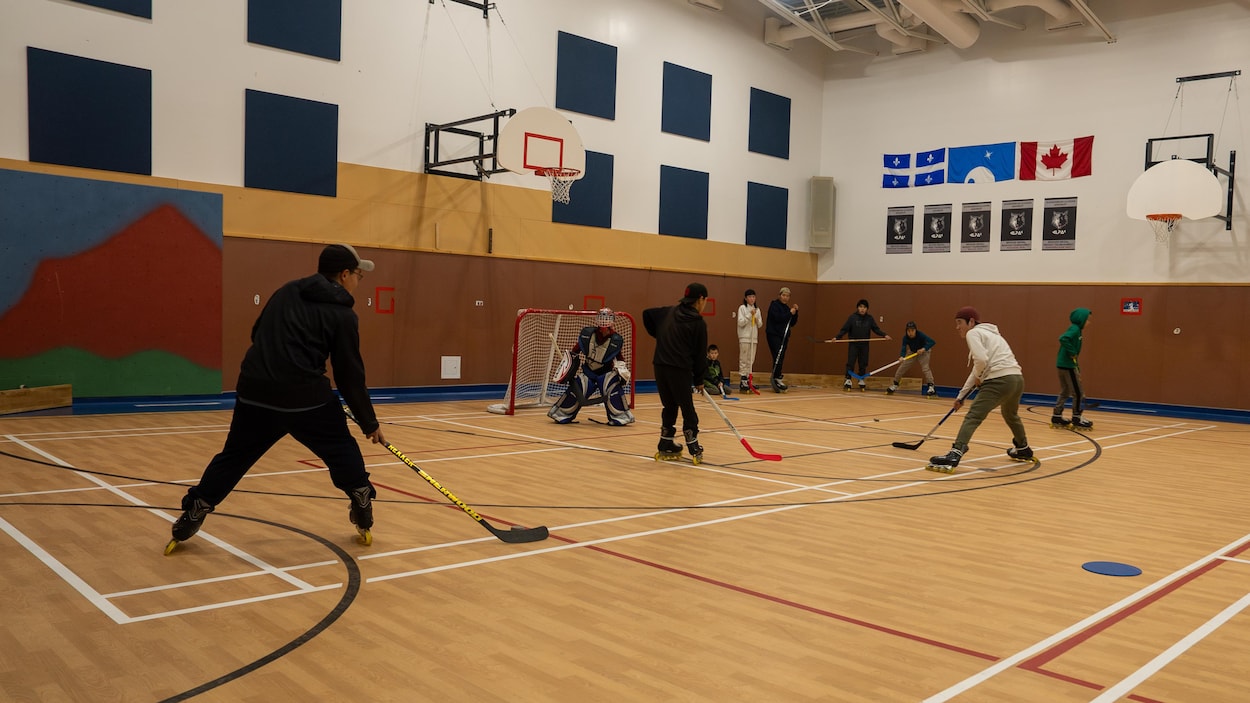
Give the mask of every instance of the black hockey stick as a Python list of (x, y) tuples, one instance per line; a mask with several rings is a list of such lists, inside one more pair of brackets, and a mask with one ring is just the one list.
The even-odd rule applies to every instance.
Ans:
[(701, 389), (703, 394), (709, 403), (736, 436), (740, 442), (750, 455), (758, 459), (769, 461), (782, 461), (782, 455), (760, 453), (753, 449), (744, 437), (740, 433), (712, 398), (709, 392), (705, 389)]
[(506, 543), (526, 543), (544, 540), (549, 536), (548, 527), (542, 526), (529, 528), (514, 526), (509, 530), (502, 530), (492, 525), (470, 507), (463, 502), (417, 465), (392, 444), (387, 443), (386, 448), (431, 485), (460, 508), (497, 538)]
[(781, 341), (776, 356), (771, 373), (770, 383), (776, 392), (779, 387), (779, 383), (777, 377), (787, 344), (792, 320), (788, 320), (784, 329)]
[[(910, 450), (916, 450), (937, 431), (940, 426), (951, 416), (956, 409), (954, 403), (952, 407), (922, 439), (914, 443), (898, 442), (893, 442), (892, 447)], [(969, 398), (976, 393), (975, 389), (972, 394), (969, 394)], [(957, 399), (962, 401), (963, 399)]]

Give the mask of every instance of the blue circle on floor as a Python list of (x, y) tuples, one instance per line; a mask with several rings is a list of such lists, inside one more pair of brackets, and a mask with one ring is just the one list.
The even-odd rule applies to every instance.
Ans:
[(1083, 564), (1082, 568), (1090, 572), (1102, 575), (1125, 577), (1138, 576), (1143, 572), (1140, 568), (1127, 564), (1115, 562), (1103, 561), (1092, 561)]

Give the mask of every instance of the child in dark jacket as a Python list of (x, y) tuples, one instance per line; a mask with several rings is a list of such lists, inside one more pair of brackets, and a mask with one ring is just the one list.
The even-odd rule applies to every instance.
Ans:
[(703, 450), (698, 443), (698, 416), (693, 403), (693, 389), (701, 387), (707, 370), (707, 326), (701, 314), (706, 304), (708, 293), (706, 287), (697, 282), (687, 286), (678, 305), (645, 309), (643, 313), (644, 328), (657, 340), (653, 363), (657, 387), (662, 405), (660, 438), (657, 448), (656, 460), (675, 460), (681, 456), (682, 446), (674, 442), (677, 415), (680, 409), (683, 422), (683, 432), (687, 448), (696, 464), (700, 462)]
[(719, 350), (717, 345), (712, 344), (707, 347), (707, 369), (704, 377), (703, 386), (708, 392), (727, 397), (731, 394), (728, 378), (724, 377), (721, 364), (719, 360)]
[[(1059, 338), (1059, 349), (1056, 363), (1060, 385), (1060, 390), (1052, 414), (1051, 427), (1081, 430), (1087, 430), (1093, 428), (1093, 423), (1082, 418), (1084, 396), (1078, 359), (1083, 344), (1083, 333), (1093, 312), (1085, 308), (1076, 308), (1070, 314), (1070, 326)], [(1063, 409), (1068, 398), (1072, 398), (1072, 420), (1066, 420), (1063, 416)]]
[[(848, 345), (848, 356), (846, 364), (844, 391), (850, 391), (852, 387), (852, 372), (858, 366), (858, 375), (863, 376), (867, 373), (869, 354), (868, 340), (873, 332), (886, 339), (892, 339), (878, 327), (876, 322), (868, 312), (869, 306), (867, 299), (862, 299), (857, 302), (856, 312), (850, 315), (834, 339), (839, 340), (845, 336), (852, 340)], [(861, 377), (858, 384), (861, 391), (866, 391), (865, 380)]]

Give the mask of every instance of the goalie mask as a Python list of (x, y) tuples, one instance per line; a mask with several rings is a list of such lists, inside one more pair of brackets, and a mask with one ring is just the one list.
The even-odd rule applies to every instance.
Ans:
[(606, 307), (599, 310), (595, 318), (597, 327), (602, 328), (612, 328), (614, 324), (614, 316), (613, 311), (609, 308)]

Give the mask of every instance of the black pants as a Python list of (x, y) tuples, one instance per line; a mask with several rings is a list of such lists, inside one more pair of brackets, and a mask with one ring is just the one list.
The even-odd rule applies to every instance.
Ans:
[(863, 377), (868, 371), (869, 343), (862, 341), (853, 341), (848, 343), (848, 351), (845, 378), (850, 381), (852, 371)]
[(345, 492), (370, 484), (359, 446), (349, 431), (341, 405), (335, 400), (315, 409), (297, 412), (281, 412), (236, 401), (229, 431), (223, 449), (208, 464), (198, 485), (189, 489), (188, 495), (202, 499), (215, 506), (223, 501), (255, 463), (276, 443), (288, 434), (312, 451), (327, 466), (334, 485)]
[(782, 367), (784, 363), (785, 347), (786, 338), (781, 336), (771, 335), (766, 335), (767, 343), (774, 361), (772, 371), (773, 378), (779, 379), (783, 377)]
[(677, 416), (680, 408), (683, 422), (682, 428), (683, 434), (688, 431), (698, 432), (699, 421), (693, 400), (692, 370), (660, 365), (654, 365), (658, 393), (662, 404), (662, 430), (675, 429)]

